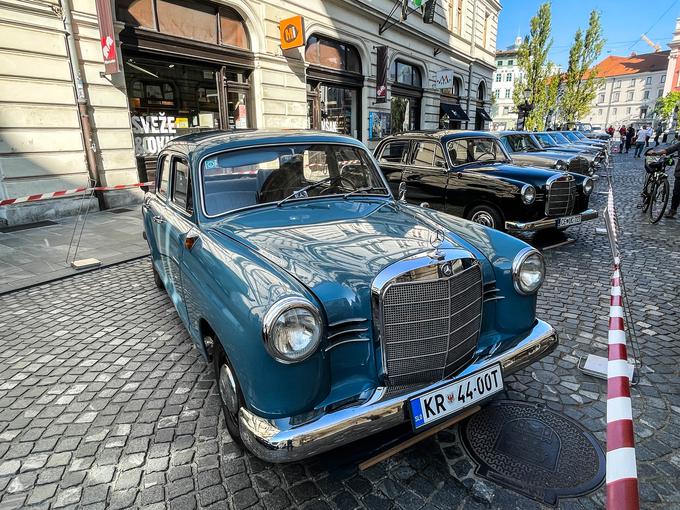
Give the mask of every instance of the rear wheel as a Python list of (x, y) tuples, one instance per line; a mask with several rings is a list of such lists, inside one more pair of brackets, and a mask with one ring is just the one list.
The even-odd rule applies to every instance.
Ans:
[(211, 338), (214, 346), (214, 372), (221, 401), (222, 409), (224, 414), (226, 426), (230, 435), (235, 442), (242, 444), (238, 422), (238, 414), (243, 402), (243, 398), (239, 384), (234, 371), (217, 338)]
[(504, 227), (501, 215), (495, 207), (489, 205), (484, 204), (473, 207), (466, 216), (467, 219), (485, 226), (499, 230), (504, 230)]
[(163, 290), (165, 289), (164, 284), (158, 272), (152, 262), (152, 266), (154, 281), (155, 284), (158, 289)]
[(652, 189), (649, 202), (649, 219), (652, 224), (656, 223), (663, 217), (668, 201), (670, 190), (668, 180), (663, 178), (658, 182), (656, 183)]

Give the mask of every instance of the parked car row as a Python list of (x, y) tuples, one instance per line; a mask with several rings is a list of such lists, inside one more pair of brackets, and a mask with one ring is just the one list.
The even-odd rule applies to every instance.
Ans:
[(360, 141), (335, 134), (306, 131), (241, 131), (192, 134), (170, 141), (159, 156), (155, 191), (146, 194), (142, 209), (155, 283), (167, 292), (198, 351), (213, 364), (227, 431), (257, 456), (270, 462), (288, 462), (308, 457), (408, 422), (415, 434), (503, 390), (505, 377), (550, 353), (559, 342), (555, 329), (536, 317), (536, 295), (546, 276), (542, 254), (521, 240), (499, 231), (566, 227), (597, 216), (587, 205), (594, 181), (583, 173), (567, 171), (579, 156), (569, 152), (539, 155), (547, 168), (515, 165), (505, 147), (520, 148), (514, 139), (483, 132), (406, 133), (385, 138), (372, 155)]

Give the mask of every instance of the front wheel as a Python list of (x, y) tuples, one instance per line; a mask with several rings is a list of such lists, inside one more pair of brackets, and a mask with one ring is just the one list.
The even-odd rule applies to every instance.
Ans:
[(467, 219), (485, 226), (499, 230), (504, 230), (504, 227), (501, 215), (495, 207), (489, 205), (483, 204), (471, 209), (466, 216)]
[(235, 442), (242, 445), (239, 427), (238, 414), (243, 402), (243, 398), (239, 383), (228, 359), (225, 354), (221, 345), (217, 338), (212, 338), (214, 349), (214, 371), (227, 429), (230, 435)]
[(663, 178), (653, 186), (650, 196), (649, 203), (649, 219), (650, 223), (655, 224), (663, 217), (668, 201), (670, 189), (667, 178)]

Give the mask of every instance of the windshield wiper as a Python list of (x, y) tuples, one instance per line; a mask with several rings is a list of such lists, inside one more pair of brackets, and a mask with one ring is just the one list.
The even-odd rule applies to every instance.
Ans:
[(281, 200), (277, 202), (277, 207), (279, 207), (286, 202), (294, 198), (307, 198), (306, 191), (314, 188), (318, 186), (329, 182), (335, 179), (335, 177), (329, 177), (306, 186), (294, 192)]
[(343, 199), (349, 198), (348, 197), (358, 193), (368, 192), (378, 190), (382, 190), (387, 191), (386, 187), (380, 186), (370, 186), (366, 187), (358, 188), (343, 195)]

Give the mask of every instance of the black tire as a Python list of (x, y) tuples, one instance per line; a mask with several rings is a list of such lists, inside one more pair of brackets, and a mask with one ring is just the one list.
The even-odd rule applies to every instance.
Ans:
[(650, 223), (655, 224), (663, 217), (668, 201), (670, 190), (669, 184), (667, 179), (663, 178), (653, 186), (650, 198), (649, 217)]
[(165, 289), (164, 284), (160, 276), (152, 262), (152, 264), (153, 276), (155, 285), (159, 290), (163, 290)]
[(471, 208), (466, 215), (466, 219), (486, 226), (492, 228), (502, 231), (504, 230), (504, 225), (502, 216), (498, 210), (494, 206), (483, 204)]
[(648, 176), (645, 182), (645, 185), (643, 189), (642, 196), (642, 201), (641, 208), (643, 213), (646, 213), (648, 211), (650, 203), (651, 191), (653, 187), (650, 176)]
[[(241, 407), (244, 401), (238, 380), (230, 363), (220, 344), (219, 340), (215, 336), (212, 340), (214, 347), (214, 353), (213, 357), (215, 378), (227, 429), (233, 440), (240, 445), (243, 445), (239, 428), (238, 411)], [(223, 393), (222, 382), (227, 383), (228, 379), (228, 373), (232, 375), (235, 391), (236, 401), (233, 405), (236, 411), (230, 410), (227, 404), (227, 399)], [(223, 366), (229, 372), (223, 372)]]

